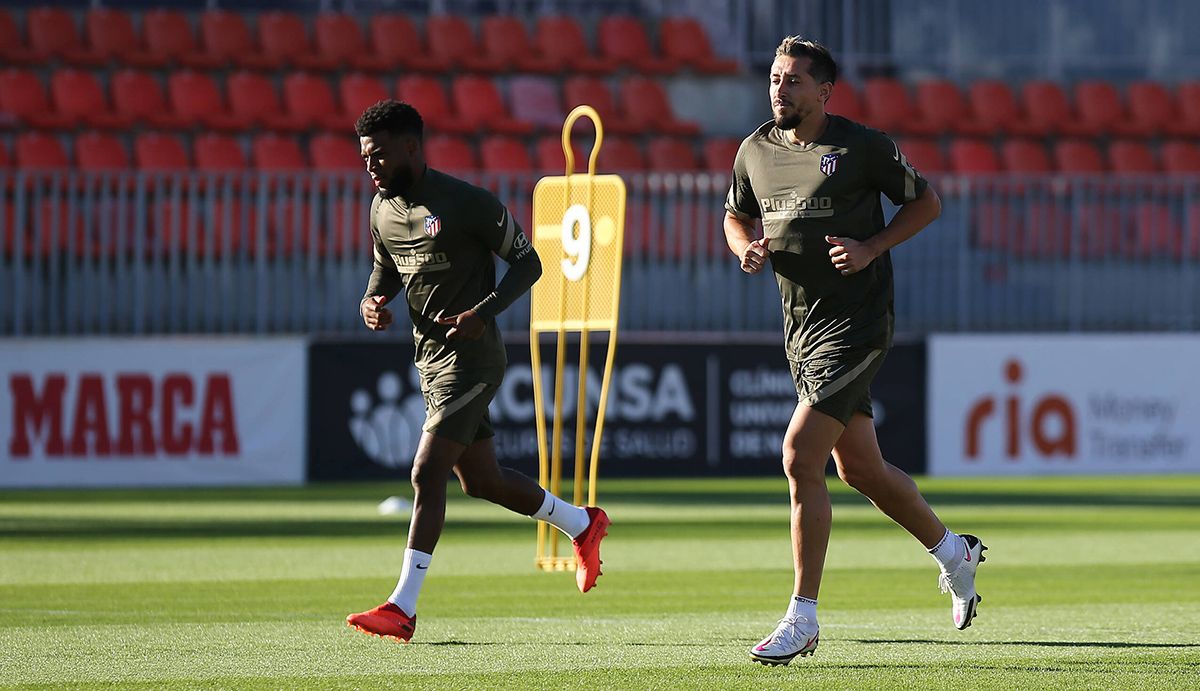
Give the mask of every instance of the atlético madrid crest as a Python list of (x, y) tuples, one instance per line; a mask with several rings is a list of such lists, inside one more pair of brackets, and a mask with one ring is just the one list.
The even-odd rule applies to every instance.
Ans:
[(820, 170), (827, 176), (831, 176), (836, 171), (841, 152), (837, 153), (831, 153), (822, 155), (820, 162)]
[(435, 215), (429, 215), (424, 220), (424, 232), (431, 237), (435, 237), (440, 232), (441, 226), (439, 217)]

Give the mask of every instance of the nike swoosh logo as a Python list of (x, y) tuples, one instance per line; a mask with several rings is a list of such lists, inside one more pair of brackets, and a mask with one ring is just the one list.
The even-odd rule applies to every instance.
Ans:
[(556, 506), (552, 505), (552, 506), (547, 515), (548, 515), (548, 517), (553, 515)]
[(414, 564), (415, 568), (418, 569), (424, 570), (428, 568), (428, 565)]
[(502, 226), (507, 217), (507, 210), (503, 210), (500, 219), (496, 223), (497, 227)]
[(971, 556), (970, 550), (968, 549), (965, 556), (965, 560), (968, 562), (972, 561)]
[(899, 161), (900, 161), (900, 153), (898, 147), (898, 146), (893, 140), (894, 152), (894, 160)]

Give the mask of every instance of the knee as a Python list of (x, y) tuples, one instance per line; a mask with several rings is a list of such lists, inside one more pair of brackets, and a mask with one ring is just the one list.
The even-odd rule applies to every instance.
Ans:
[(495, 496), (497, 488), (496, 483), (487, 478), (474, 477), (470, 476), (460, 476), (459, 479), (462, 490), (468, 497), (490, 500)]
[(413, 488), (418, 492), (424, 489), (433, 489), (439, 482), (444, 486), (446, 478), (443, 474), (438, 472), (434, 463), (423, 462), (418, 458), (414, 463), (410, 477)]
[(879, 468), (869, 464), (855, 463), (844, 458), (837, 465), (838, 476), (845, 484), (862, 494), (869, 496), (878, 485), (880, 480)]
[(821, 459), (807, 458), (793, 449), (786, 447), (783, 450), (783, 469), (786, 477), (793, 486), (798, 486), (813, 483), (824, 483), (825, 462)]

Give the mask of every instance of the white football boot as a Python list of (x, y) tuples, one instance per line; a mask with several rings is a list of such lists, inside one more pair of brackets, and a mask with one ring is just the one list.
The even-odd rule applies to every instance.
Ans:
[(767, 637), (749, 650), (751, 659), (764, 665), (788, 665), (795, 656), (811, 656), (819, 644), (819, 627), (802, 616), (792, 615), (780, 620), (775, 630)]
[(957, 629), (962, 630), (970, 626), (976, 614), (977, 606), (982, 599), (975, 589), (975, 577), (977, 568), (985, 559), (982, 553), (988, 548), (975, 536), (964, 534), (960, 536), (965, 544), (964, 557), (956, 567), (949, 571), (942, 571), (938, 579), (939, 586), (942, 593), (950, 592), (952, 600), (952, 618)]

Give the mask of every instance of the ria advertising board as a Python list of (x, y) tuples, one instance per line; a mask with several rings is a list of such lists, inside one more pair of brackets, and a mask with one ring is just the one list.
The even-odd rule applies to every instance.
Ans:
[(0, 487), (67, 487), (277, 484), (298, 484), (304, 480), (304, 415), (306, 343), (301, 339), (93, 339), (0, 341)]
[(1200, 337), (1193, 335), (1078, 335), (940, 335), (932, 337), (929, 348), (930, 475), (1011, 475), (1200, 472), (1200, 380)]

